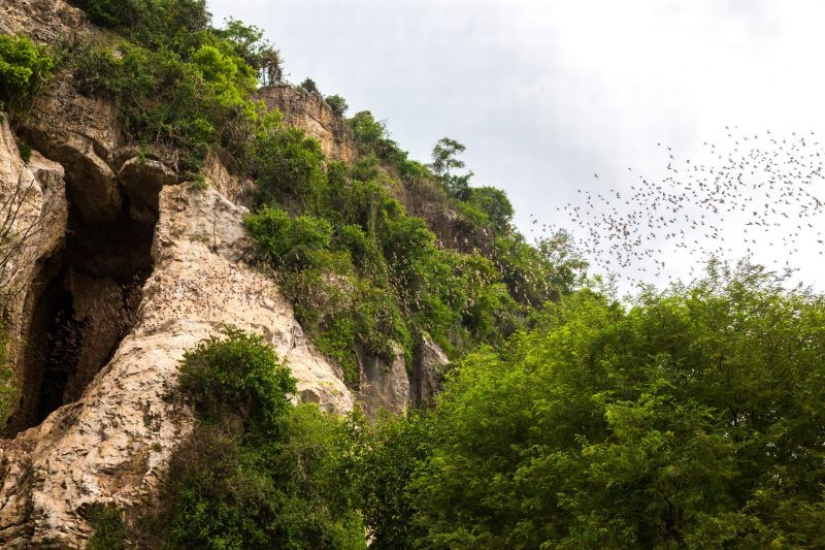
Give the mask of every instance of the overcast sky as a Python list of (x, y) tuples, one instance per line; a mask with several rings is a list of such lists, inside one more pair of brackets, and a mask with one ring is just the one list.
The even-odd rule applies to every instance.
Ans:
[[(386, 123), (394, 139), (416, 159), (427, 161), (435, 141), (447, 135), (468, 147), (464, 157), (477, 185), (490, 184), (506, 190), (516, 209), (516, 222), (526, 235), (545, 223), (567, 227), (582, 239), (588, 235), (562, 208), (569, 202), (585, 211), (585, 192), (608, 194), (611, 188), (628, 196), (635, 180), (660, 181), (688, 159), (707, 161), (705, 171), (713, 172), (706, 142), (717, 147), (720, 166), (740, 135), (759, 134), (765, 149), (778, 146), (766, 140), (769, 129), (773, 136), (825, 134), (825, 81), (819, 58), (825, 50), (825, 2), (810, 0), (426, 0), (208, 0), (216, 25), (229, 15), (264, 29), (285, 60), (287, 79), (295, 84), (310, 76), (324, 95), (341, 94), (350, 104), (350, 114), (367, 109)], [(762, 236), (753, 248), (756, 261), (803, 266), (803, 280), (821, 287), (825, 279), (816, 236), (823, 219), (812, 216), (808, 235), (775, 237), (777, 251), (770, 256)], [(699, 250), (660, 243), (658, 261), (671, 260), (657, 281), (666, 281), (666, 275), (686, 275)], [(745, 254), (735, 223), (747, 223), (748, 208), (737, 216), (723, 216), (730, 256)], [(609, 211), (615, 206), (605, 203), (593, 208)], [(651, 208), (639, 202), (623, 208)], [(602, 215), (594, 211), (585, 214), (595, 219)]]

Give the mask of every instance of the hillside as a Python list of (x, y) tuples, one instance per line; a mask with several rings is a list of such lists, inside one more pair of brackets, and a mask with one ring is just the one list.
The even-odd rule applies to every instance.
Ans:
[(91, 510), (102, 504), (133, 512), (157, 497), (171, 459), (197, 424), (191, 405), (176, 389), (183, 355), (227, 327), (261, 336), (297, 380), (295, 399), (341, 415), (356, 408), (372, 418), (382, 410), (400, 412), (432, 404), (447, 364), (482, 343), (497, 343), (526, 322), (533, 307), (565, 290), (566, 281), (530, 280), (529, 269), (553, 270), (553, 266), (511, 228), (512, 210), (503, 193), (491, 188), (449, 187), (461, 178), (410, 160), (368, 111), (347, 119), (314, 91), (278, 81), (279, 59), (254, 28), (236, 22), (225, 30), (213, 29), (201, 2), (161, 2), (154, 12), (143, 3), (13, 1), (0, 17), (3, 63), (2, 178), (5, 220), (11, 235), (2, 266), (7, 354), (7, 438), (4, 442), (0, 542), (9, 547), (82, 545), (93, 531)]
[(5, 548), (446, 548), (817, 548), (823, 545), (824, 299), (755, 264), (710, 261), (705, 278), (616, 301), (608, 283), (586, 276), (586, 267), (564, 231), (531, 245), (512, 225), (513, 209), (503, 190), (476, 185), (462, 160), (463, 144), (443, 137), (427, 161), (413, 160), (369, 110), (348, 115), (345, 98), (321, 95), (310, 79), (297, 86), (284, 81), (281, 55), (257, 27), (231, 20), (216, 28), (202, 0), (6, 0), (0, 19), (0, 335), (0, 418), (6, 425), (0, 448), (0, 545)]

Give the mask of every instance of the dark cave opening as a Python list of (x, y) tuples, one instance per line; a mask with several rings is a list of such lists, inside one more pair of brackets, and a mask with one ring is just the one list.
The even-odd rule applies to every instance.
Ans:
[(147, 209), (133, 204), (134, 199), (124, 194), (116, 212), (94, 216), (87, 213), (71, 199), (78, 189), (67, 177), (68, 220), (63, 247), (51, 256), (40, 261), (41, 267), (35, 289), (27, 299), (30, 321), (22, 366), (21, 395), (18, 409), (9, 422), (6, 435), (10, 437), (21, 431), (40, 424), (56, 409), (79, 399), (90, 382), (111, 359), (120, 342), (136, 322), (143, 285), (153, 270), (151, 249), (157, 217), (156, 209), (147, 217)]

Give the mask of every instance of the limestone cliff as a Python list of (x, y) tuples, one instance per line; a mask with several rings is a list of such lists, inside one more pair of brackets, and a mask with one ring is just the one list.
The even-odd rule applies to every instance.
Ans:
[(271, 109), (278, 109), (283, 115), (285, 124), (303, 128), (308, 135), (318, 140), (326, 157), (330, 159), (345, 161), (354, 161), (357, 153), (353, 134), (341, 116), (336, 114), (320, 95), (284, 84), (276, 84), (260, 90), (258, 97)]
[[(0, 206), (15, 213), (10, 239), (0, 247), (0, 286), (7, 294), (5, 317), (12, 335), (14, 368), (20, 384), (19, 404), (0, 447), (0, 548), (81, 548), (92, 531), (85, 515), (93, 503), (113, 504), (126, 509), (153, 501), (163, 478), (170, 454), (191, 429), (194, 417), (175, 392), (182, 354), (229, 324), (264, 336), (299, 381), (297, 400), (313, 402), (332, 412), (345, 413), (357, 404), (371, 414), (381, 408), (402, 411), (411, 403), (431, 400), (446, 359), (434, 344), (423, 341), (411, 384), (402, 352), (390, 365), (361, 352), (361, 379), (357, 393), (345, 387), (339, 367), (322, 356), (304, 334), (272, 276), (256, 265), (242, 225), (244, 191), (251, 183), (230, 174), (215, 156), (205, 166), (206, 190), (194, 189), (177, 171), (175, 152), (154, 147), (147, 152), (124, 140), (114, 104), (76, 94), (69, 76), (59, 75), (12, 132), (5, 114), (0, 129)], [(356, 154), (351, 132), (321, 99), (283, 85), (260, 92), (268, 107), (282, 109), (286, 123), (301, 126), (320, 141), (327, 157), (351, 162)], [(60, 0), (6, 0), (0, 18), (0, 33), (24, 33), (39, 41), (54, 40), (70, 29), (96, 33), (79, 11)], [(25, 163), (17, 146), (21, 138), (34, 149)]]
[[(26, 227), (39, 214), (37, 225), (45, 229), (32, 236), (11, 277), (20, 286), (11, 314), (25, 348), (20, 351), (19, 376), (25, 381), (21, 409), (12, 421), (13, 429), (25, 430), (1, 444), (2, 462), (0, 500), (0, 539), (5, 547), (59, 547), (80, 545), (89, 532), (82, 513), (91, 502), (111, 502), (128, 507), (154, 494), (167, 456), (191, 425), (190, 411), (173, 398), (179, 363), (183, 353), (227, 324), (265, 335), (299, 380), (299, 398), (315, 402), (340, 414), (352, 408), (352, 398), (334, 367), (322, 358), (304, 338), (287, 301), (280, 294), (271, 277), (243, 263), (249, 251), (241, 223), (245, 211), (214, 190), (194, 191), (183, 185), (161, 186), (172, 181), (160, 164), (142, 166), (138, 182), (121, 167), (118, 186), (141, 185), (157, 190), (157, 223), (144, 244), (152, 257), (139, 304), (124, 303), (116, 279), (130, 262), (129, 258), (91, 258), (78, 254), (65, 235), (68, 202), (63, 190), (78, 184), (65, 175), (79, 169), (72, 163), (56, 164), (35, 153), (27, 166), (22, 162), (6, 125), (2, 131), (3, 187), (10, 188), (33, 180), (20, 221)], [(79, 347), (72, 372), (62, 373), (55, 363), (68, 360), (68, 352), (60, 350), (57, 360), (39, 356), (55, 344), (55, 336), (43, 334), (58, 295), (71, 302), (71, 311), (59, 310), (56, 315), (70, 315), (82, 327), (74, 345)], [(97, 352), (101, 340), (119, 340), (124, 323), (129, 327), (109, 357)], [(104, 243), (96, 255), (114, 254), (115, 243)], [(102, 166), (97, 175), (104, 181), (109, 171)], [(91, 185), (78, 193), (101, 191)], [(140, 264), (141, 252), (131, 259)]]

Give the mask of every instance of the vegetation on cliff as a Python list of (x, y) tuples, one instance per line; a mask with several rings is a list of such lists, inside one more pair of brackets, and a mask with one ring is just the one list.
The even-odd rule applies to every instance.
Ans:
[(15, 37), (0, 35), (0, 110), (22, 108), (29, 99), (40, 92), (51, 74), (54, 65), (54, 61), (47, 48), (36, 45), (24, 37)]
[[(711, 264), (705, 280), (660, 291), (647, 288), (628, 306), (585, 284), (585, 267), (565, 232), (531, 246), (512, 226), (513, 208), (502, 190), (474, 185), (460, 158), (464, 146), (448, 137), (436, 144), (430, 165), (414, 161), (392, 140), (384, 124), (365, 110), (348, 119), (360, 157), (350, 165), (325, 159), (318, 144), (252, 98), (257, 85), (281, 78), (280, 58), (258, 29), (231, 20), (223, 30), (213, 27), (202, 0), (76, 0), (94, 22), (111, 31), (95, 41), (66, 40), (59, 58), (82, 93), (110, 98), (118, 105), (127, 137), (150, 148), (158, 145), (180, 151), (180, 168), (195, 176), (208, 152), (217, 152), (234, 171), (256, 181), (246, 226), (262, 261), (272, 268), (316, 346), (340, 364), (351, 387), (359, 385), (359, 351), (390, 360), (398, 347), (411, 359), (417, 342), (429, 334), (455, 361), (435, 408), (367, 423), (356, 414), (346, 419), (329, 416), (313, 405), (292, 405), (296, 382), (260, 338), (231, 329), (189, 352), (181, 365), (181, 391), (196, 412), (195, 432), (175, 451), (158, 513), (130, 523), (140, 533), (129, 534), (110, 511), (102, 510), (97, 545), (125, 544), (128, 537), (147, 547), (260, 548), (365, 548), (368, 532), (371, 548), (809, 548), (825, 546), (823, 401), (825, 345), (824, 299), (756, 266)], [(14, 38), (0, 42), (0, 74), (4, 75), (1, 100), (37, 92), (51, 68), (41, 50)], [(339, 116), (347, 107), (342, 97), (327, 99)], [(410, 195), (427, 198), (424, 209)], [(310, 79), (302, 87), (318, 93)]]

